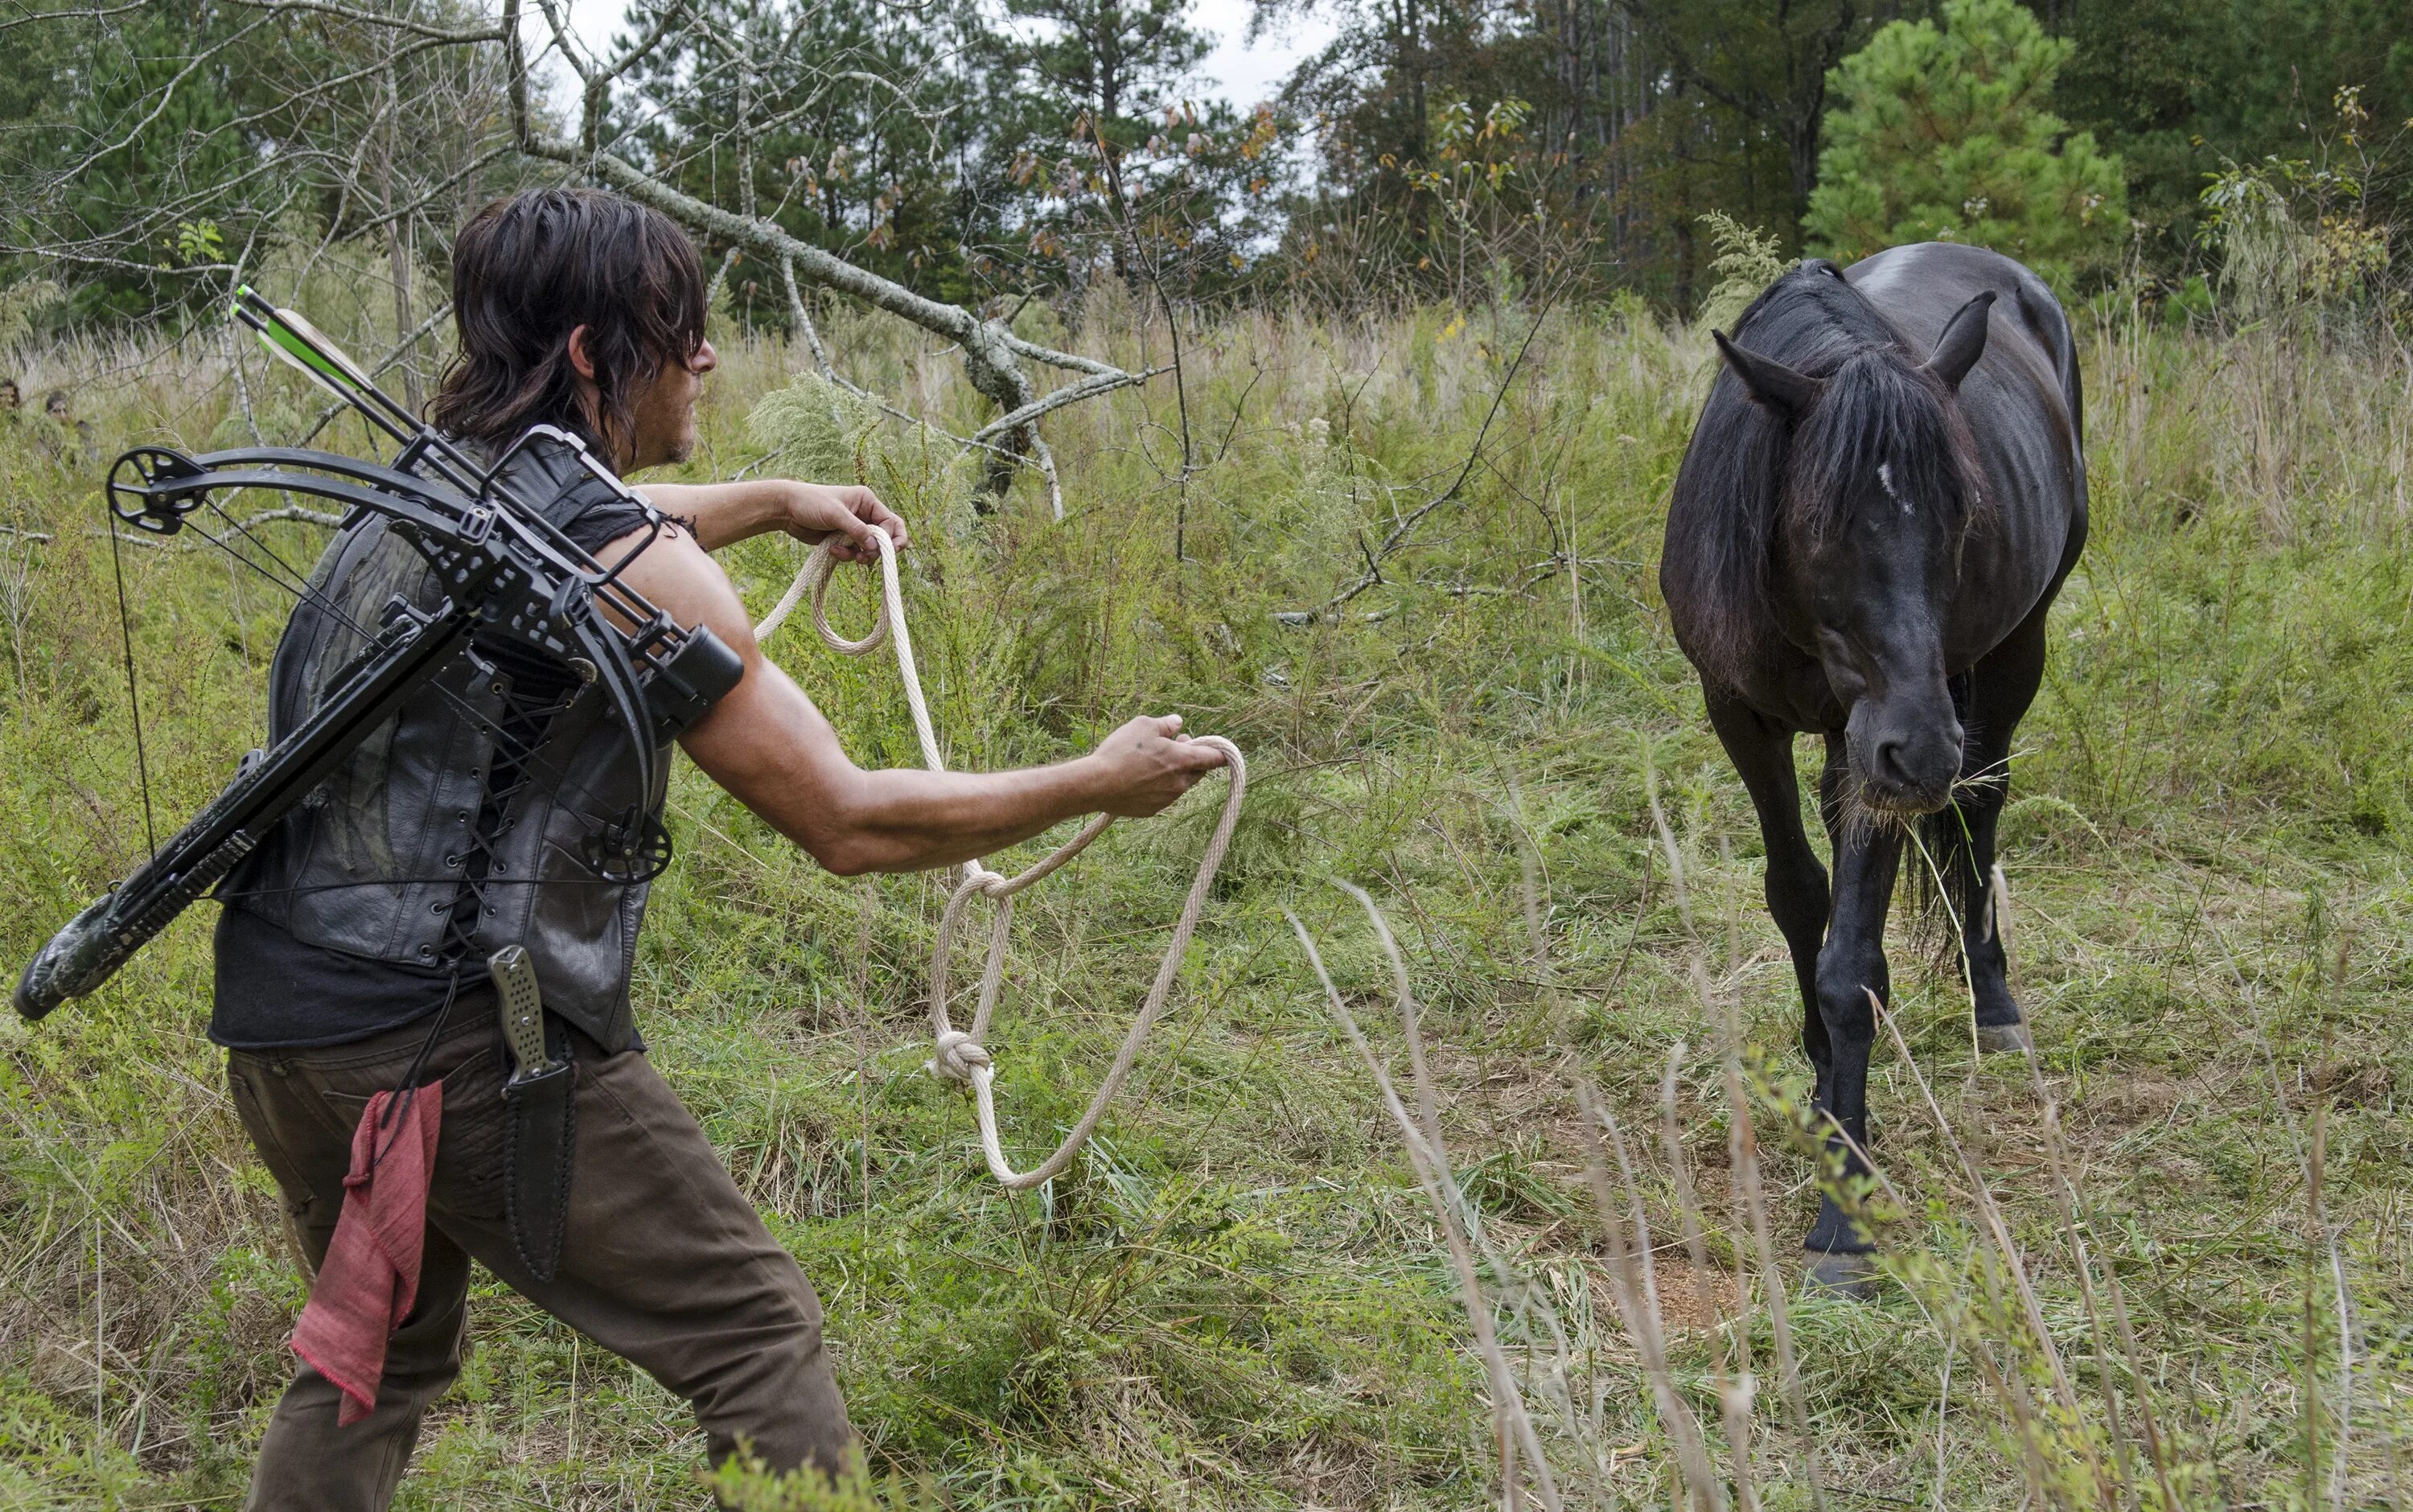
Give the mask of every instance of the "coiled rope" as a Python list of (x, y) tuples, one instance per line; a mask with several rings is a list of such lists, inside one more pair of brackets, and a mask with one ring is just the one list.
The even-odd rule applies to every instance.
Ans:
[[(1194, 741), (1224, 754), (1229, 790), (1147, 998), (1083, 1116), (1049, 1158), (1026, 1173), (1014, 1170), (1001, 1147), (993, 1087), (995, 1066), (984, 1042), (1000, 989), (1014, 896), (1068, 864), (1109, 828), (1115, 817), (1104, 813), (1090, 820), (1073, 838), (1018, 875), (1003, 876), (976, 859), (963, 864), (962, 876), (941, 912), (933, 946), (930, 988), (935, 1053), (928, 1066), (935, 1074), (970, 1086), (974, 1093), (980, 1134), (989, 1171), (1007, 1188), (1019, 1191), (1045, 1182), (1065, 1169), (1095, 1130), (1138, 1058), (1171, 989), (1233, 835), (1246, 789), (1246, 762), (1237, 747), (1212, 734)], [(844, 655), (866, 656), (893, 636), (899, 671), (925, 764), (931, 771), (945, 771), (904, 618), (896, 548), (884, 532), (877, 534), (883, 588), (877, 621), (865, 637), (850, 641), (832, 629), (822, 602), (836, 560), (827, 541), (814, 549), (771, 613), (754, 629), (758, 643), (766, 641), (806, 599), (824, 645)], [(974, 1015), (969, 1030), (955, 1029), (949, 1015), (951, 953), (955, 935), (974, 898), (986, 897), (996, 905)]]

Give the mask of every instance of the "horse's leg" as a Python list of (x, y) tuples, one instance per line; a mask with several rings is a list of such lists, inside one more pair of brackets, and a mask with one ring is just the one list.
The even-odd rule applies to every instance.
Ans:
[(1982, 1051), (2012, 1051), (2025, 1048), (2024, 1017), (2008, 990), (2006, 956), (1997, 927), (2000, 900), (1991, 895), (1997, 823), (2007, 797), (2009, 754), (2014, 735), (2040, 684), (2046, 651), (2044, 615), (2041, 609), (1969, 673), (1969, 706), (1962, 716), (1968, 737), (1959, 800), (1929, 824), (1942, 841), (1936, 863), (1945, 880), (1944, 895), (1958, 913), (1977, 1045)]
[[(1821, 779), (1822, 810), (1833, 843), (1835, 862), (1831, 913), (1815, 976), (1816, 1001), (1830, 1045), (1832, 1067), (1817, 1103), (1849, 1137), (1830, 1136), (1829, 1151), (1841, 1155), (1847, 1174), (1866, 1174), (1869, 1167), (1858, 1152), (1869, 1149), (1865, 1083), (1876, 1029), (1872, 991), (1879, 1004), (1889, 1001), (1889, 974), (1883, 952), (1884, 930), (1898, 870), (1902, 841), (1898, 829), (1854, 814), (1847, 804), (1851, 777), (1843, 736), (1828, 736), (1828, 763)], [(1866, 1295), (1873, 1270), (1867, 1257), (1873, 1247), (1867, 1234), (1823, 1191), (1818, 1217), (1804, 1246), (1815, 1255), (1810, 1274), (1813, 1283), (1853, 1295)]]
[(1801, 817), (1799, 790), (1793, 759), (1794, 732), (1769, 721), (1739, 703), (1712, 693), (1706, 701), (1710, 719), (1754, 804), (1767, 855), (1763, 890), (1768, 909), (1788, 944), (1803, 1002), (1803, 1046), (1823, 1091), (1830, 1061), (1827, 1031), (1816, 1002), (1816, 970), (1830, 902), (1827, 871), (1808, 841)]

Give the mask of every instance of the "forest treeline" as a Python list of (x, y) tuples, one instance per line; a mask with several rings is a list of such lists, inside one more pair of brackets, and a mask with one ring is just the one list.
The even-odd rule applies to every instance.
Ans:
[[(37, 2), (0, 22), (0, 157), (12, 281), (45, 280), (64, 296), (25, 317), (53, 323), (145, 316), (209, 296), (275, 245), (367, 244), (392, 259), (400, 325), (414, 321), (411, 270), (436, 273), (465, 210), (513, 184), (579, 175), (600, 152), (716, 210), (768, 225), (920, 295), (990, 313), (1113, 275), (1162, 299), (1463, 297), (1473, 286), (1557, 280), (1691, 310), (1717, 280), (1705, 214), (1762, 229), (1784, 256), (1935, 234), (2004, 245), (2069, 286), (2140, 274), (2145, 287), (2182, 290), (2227, 224), (2277, 218), (2302, 239), (2302, 277), (2346, 281), (2388, 267), (2408, 182), (2388, 166), (2413, 113), (2413, 9), (2383, 0), (1257, 0), (1256, 25), (1272, 33), (1312, 17), (1336, 29), (1268, 100), (1246, 110), (1203, 95), (1199, 70), (1213, 42), (1183, 0), (638, 0), (606, 55), (509, 0), (141, 0), (136, 4)], [(781, 270), (690, 215), (720, 267), (717, 293), (741, 321), (786, 325), (794, 312)], [(516, 149), (531, 129), (564, 142), (551, 160)]]

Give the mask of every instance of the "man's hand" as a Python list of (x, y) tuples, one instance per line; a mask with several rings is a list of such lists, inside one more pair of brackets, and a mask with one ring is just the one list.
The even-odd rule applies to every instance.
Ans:
[(1203, 775), (1226, 763), (1221, 750), (1192, 743), (1181, 731), (1181, 716), (1134, 718), (1107, 737), (1086, 760), (1098, 769), (1099, 808), (1120, 817), (1148, 817), (1162, 811), (1187, 792)]
[(769, 485), (779, 489), (783, 514), (777, 526), (806, 543), (816, 546), (836, 536), (831, 554), (840, 561), (877, 561), (880, 553), (874, 535), (883, 530), (900, 550), (910, 543), (905, 523), (866, 487), (856, 485), (836, 486), (780, 480)]

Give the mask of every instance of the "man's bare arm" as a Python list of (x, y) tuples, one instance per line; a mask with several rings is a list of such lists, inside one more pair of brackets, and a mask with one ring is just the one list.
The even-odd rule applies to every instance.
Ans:
[(638, 489), (659, 509), (691, 522), (698, 540), (707, 553), (761, 534), (780, 530), (812, 545), (834, 534), (839, 538), (833, 552), (843, 560), (866, 560), (877, 552), (864, 532), (872, 528), (886, 529), (900, 547), (910, 542), (903, 522), (866, 488), (765, 479), (708, 484), (652, 483)]
[[(982, 856), (1030, 838), (1069, 818), (1102, 811), (1143, 817), (1166, 808), (1223, 758), (1179, 734), (1179, 717), (1136, 719), (1122, 726), (1088, 755), (1048, 766), (991, 774), (860, 769), (847, 757), (826, 719), (798, 687), (761, 653), (744, 607), (720, 567), (685, 531), (665, 536), (629, 563), (624, 580), (683, 625), (704, 624), (739, 654), (746, 667), (741, 680), (681, 742), (706, 775), (838, 875), (925, 869)], [(600, 556), (615, 561), (623, 546), (616, 541)]]

